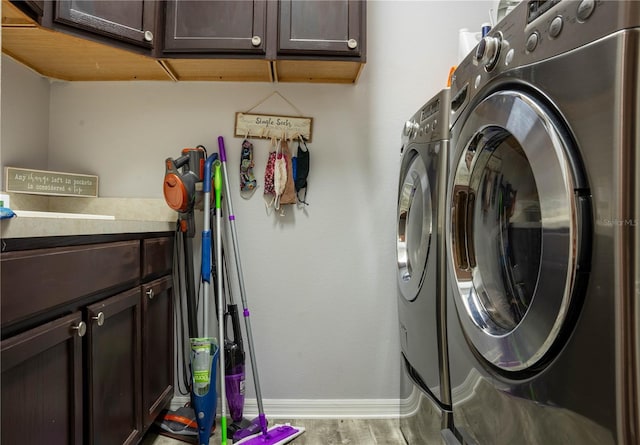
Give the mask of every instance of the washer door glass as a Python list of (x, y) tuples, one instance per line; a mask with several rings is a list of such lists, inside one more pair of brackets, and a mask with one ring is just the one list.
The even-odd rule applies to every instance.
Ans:
[(431, 191), (424, 160), (415, 150), (406, 153), (404, 158), (399, 189), (396, 245), (398, 282), (401, 294), (409, 301), (414, 301), (422, 285), (431, 242), (433, 226)]
[(519, 92), (506, 91), (493, 94), (485, 99), (471, 112), (460, 133), (455, 152), (460, 154), (452, 178), (448, 239), (450, 266), (455, 275), (456, 305), (465, 332), (479, 353), (492, 364), (504, 370), (519, 371), (533, 366), (545, 356), (558, 336), (571, 306), (580, 244), (576, 188), (569, 157), (569, 145), (549, 113), (531, 97)]

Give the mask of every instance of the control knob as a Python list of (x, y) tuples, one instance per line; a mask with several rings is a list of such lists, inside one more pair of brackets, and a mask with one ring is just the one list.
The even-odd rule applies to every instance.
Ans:
[(497, 63), (500, 54), (500, 50), (502, 42), (501, 35), (495, 36), (486, 36), (482, 38), (478, 44), (474, 57), (475, 63), (478, 64), (483, 65), (487, 71), (491, 71)]
[(419, 124), (413, 121), (409, 120), (405, 122), (403, 134), (407, 137), (412, 137), (418, 129), (419, 128)]

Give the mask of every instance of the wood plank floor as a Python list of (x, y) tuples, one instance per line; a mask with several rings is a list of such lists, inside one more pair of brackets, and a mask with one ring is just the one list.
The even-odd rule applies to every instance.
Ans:
[[(294, 426), (304, 427), (305, 431), (302, 435), (290, 442), (291, 445), (407, 445), (399, 429), (398, 421), (394, 419), (274, 419), (269, 423), (289, 423)], [(142, 441), (142, 445), (183, 445), (186, 443), (158, 435), (151, 431)], [(216, 433), (209, 442), (213, 445), (219, 443), (219, 437)]]

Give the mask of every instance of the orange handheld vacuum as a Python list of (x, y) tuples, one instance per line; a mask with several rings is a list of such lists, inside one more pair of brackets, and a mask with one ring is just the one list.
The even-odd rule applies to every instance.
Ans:
[(178, 232), (182, 237), (185, 269), (185, 281), (187, 305), (188, 328), (190, 338), (198, 338), (195, 284), (194, 282), (193, 247), (192, 240), (195, 234), (194, 208), (196, 201), (196, 184), (203, 181), (206, 152), (203, 146), (198, 146), (194, 148), (185, 148), (177, 159), (169, 158), (165, 159), (165, 174), (163, 186), (164, 197), (169, 207), (178, 212)]

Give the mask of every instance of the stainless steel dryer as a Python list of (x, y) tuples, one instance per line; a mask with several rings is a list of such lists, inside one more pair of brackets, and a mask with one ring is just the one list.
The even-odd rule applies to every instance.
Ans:
[(445, 255), (443, 234), (447, 163), (449, 144), (449, 90), (445, 89), (430, 100), (405, 124), (402, 139), (402, 155), (398, 193), (397, 236), (397, 263), (398, 305), (403, 373), (402, 391), (403, 399), (415, 402), (403, 404), (400, 426), (409, 444), (437, 443), (451, 435), (448, 431), (452, 421), (446, 340)]
[(640, 133), (640, 1), (523, 1), (486, 36), (456, 70), (452, 84), (451, 168), (447, 196), (447, 260), (451, 290), (449, 337), (454, 420), (459, 436), (469, 443), (493, 445), (510, 444), (638, 444), (638, 336), (634, 329), (640, 285), (637, 280), (638, 243), (636, 227)]

